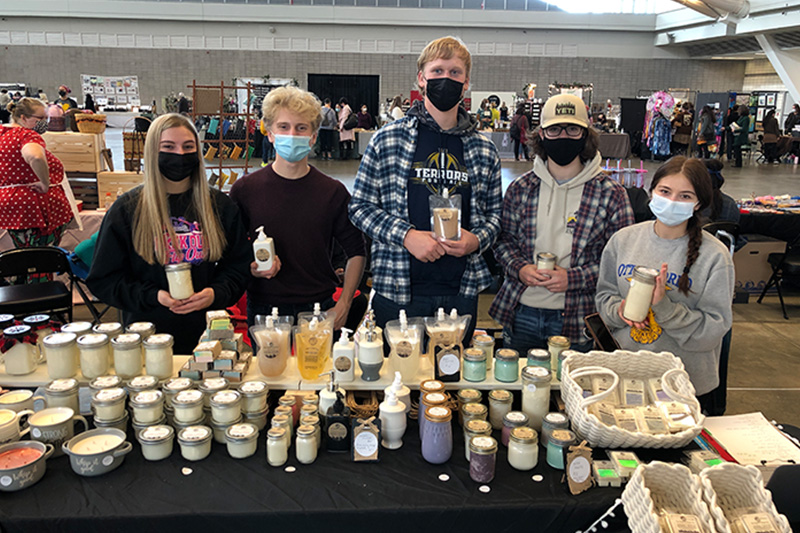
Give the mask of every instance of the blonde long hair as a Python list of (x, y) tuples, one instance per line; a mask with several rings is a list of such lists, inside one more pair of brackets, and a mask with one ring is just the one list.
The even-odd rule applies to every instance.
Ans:
[(170, 219), (166, 188), (164, 184), (166, 179), (159, 170), (158, 157), (161, 136), (165, 130), (177, 127), (183, 127), (192, 133), (198, 148), (197, 154), (199, 165), (191, 177), (192, 201), (193, 213), (200, 225), (203, 235), (203, 256), (206, 261), (214, 262), (220, 259), (226, 244), (225, 235), (205, 177), (205, 172), (198, 134), (190, 120), (180, 114), (169, 114), (158, 117), (149, 127), (144, 149), (144, 182), (135, 211), (133, 236), (134, 250), (149, 264), (168, 264), (168, 250), (164, 235), (165, 231), (176, 252), (181, 253), (178, 239)]

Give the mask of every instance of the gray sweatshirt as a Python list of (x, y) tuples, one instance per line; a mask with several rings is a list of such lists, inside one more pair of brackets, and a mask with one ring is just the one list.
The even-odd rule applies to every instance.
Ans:
[[(685, 265), (689, 235), (673, 240), (662, 239), (655, 234), (654, 221), (648, 221), (624, 228), (612, 236), (603, 252), (597, 286), (596, 305), (601, 316), (622, 348), (633, 351), (642, 350), (670, 352), (681, 358), (698, 395), (706, 394), (719, 386), (718, 365), (722, 338), (731, 327), (734, 278), (734, 267), (729, 251), (713, 236), (704, 231), (698, 258), (689, 272), (691, 285), (688, 297), (678, 290), (678, 281)], [(663, 261), (668, 264), (666, 297), (651, 309), (657, 325), (651, 324), (651, 330), (640, 331), (627, 326), (617, 313), (622, 299), (627, 295), (634, 266), (642, 265), (658, 269)]]

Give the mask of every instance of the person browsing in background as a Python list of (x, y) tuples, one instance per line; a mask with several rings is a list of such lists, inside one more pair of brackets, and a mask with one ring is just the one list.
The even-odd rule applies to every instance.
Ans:
[(74, 98), (70, 97), (71, 91), (67, 86), (61, 85), (58, 89), (59, 98), (54, 101), (53, 104), (60, 106), (65, 113), (71, 109), (75, 109), (79, 107), (77, 102)]
[(393, 120), (398, 120), (404, 117), (405, 115), (401, 104), (402, 100), (400, 94), (394, 97), (390, 106), (389, 114)]
[(528, 121), (525, 111), (525, 104), (518, 106), (515, 114), (512, 119), (511, 132), (511, 136), (514, 143), (514, 153), (515, 161), (519, 161), (520, 149), (524, 155), (525, 160), (530, 160), (528, 146), (527, 147)]
[(775, 117), (775, 109), (770, 109), (764, 118), (762, 125), (764, 133), (763, 142), (764, 155), (768, 164), (780, 161), (777, 155), (777, 143), (780, 136), (780, 129), (778, 121)]
[(373, 125), (373, 119), (368, 110), (366, 104), (363, 104), (360, 110), (357, 115), (358, 123), (356, 127), (361, 129), (368, 130), (372, 129)]
[(336, 113), (331, 107), (331, 102), (330, 98), (325, 98), (324, 103), (321, 109), (322, 117), (319, 132), (320, 149), (321, 153), (320, 156), (322, 160), (329, 160), (333, 159), (332, 151), (333, 147), (333, 133), (337, 123)]
[(342, 97), (339, 101), (338, 121), (339, 139), (339, 147), (340, 151), (339, 158), (344, 161), (351, 158), (354, 147), (355, 133), (352, 129), (346, 129), (345, 124), (348, 118), (352, 114), (352, 110), (346, 98)]
[[(428, 43), (417, 60), (417, 82), (424, 99), (415, 101), (405, 117), (382, 128), (373, 136), (361, 161), (349, 210), (352, 222), (372, 239), (373, 307), (377, 324), (383, 327), (387, 321), (397, 319), (400, 309), (406, 309), (408, 316), (433, 316), (438, 308), (457, 309), (459, 314), (471, 314), (474, 320), (465, 336), (468, 343), (476, 316), (478, 293), (490, 285), (492, 280), (488, 267), (481, 254), (490, 247), (499, 232), (502, 201), (500, 160), (495, 145), (477, 130), (477, 123), (459, 103), (470, 85), (471, 57), (465, 45), (455, 37), (444, 37)], [(441, 195), (445, 192), (461, 195), (461, 236), (459, 240), (439, 240), (432, 233), (429, 200), (430, 195)]]
[[(320, 103), (313, 94), (295, 87), (281, 87), (269, 92), (263, 103), (263, 116), (268, 135), (276, 150), (275, 163), (239, 179), (231, 188), (230, 197), (240, 207), (251, 241), (258, 237), (257, 228), (263, 226), (265, 234), (274, 239), (276, 255), (272, 269), (260, 272), (254, 260), (250, 265), (247, 305), (248, 322), (253, 325), (256, 315), (269, 315), (273, 307), (278, 307), (282, 316), (312, 311), (315, 303), (320, 303), (322, 308), (335, 310), (335, 329), (346, 326), (354, 330), (365, 310), (359, 306), (360, 314), (353, 306), (354, 295), (362, 276), (365, 264), (365, 248), (363, 236), (348, 219), (347, 208), (350, 196), (343, 184), (309, 165), (308, 160), (322, 118)], [(339, 283), (331, 262), (334, 242), (339, 244), (347, 255), (342, 293), (337, 302), (332, 297)]]
[[(635, 221), (625, 189), (602, 172), (602, 157), (598, 151), (599, 135), (590, 125), (585, 105), (581, 99), (572, 95), (557, 95), (548, 99), (542, 109), (541, 124), (530, 136), (531, 149), (534, 156), (533, 170), (517, 178), (508, 188), (503, 202), (502, 231), (495, 246), (495, 256), (505, 272), (505, 279), (488, 312), (503, 326), (504, 345), (525, 354), (529, 348), (547, 348), (547, 338), (558, 334), (568, 337), (573, 349), (584, 351), (591, 349), (592, 343), (584, 333), (584, 317), (594, 312), (594, 297), (602, 250), (613, 234)], [(540, 252), (554, 255), (554, 268), (540, 268), (538, 258)]]
[[(144, 148), (144, 183), (119, 197), (107, 212), (100, 229), (87, 283), (92, 293), (105, 303), (120, 309), (125, 324), (138, 321), (154, 322), (157, 332), (173, 334), (175, 354), (191, 354), (206, 326), (205, 311), (225, 308), (236, 303), (244, 292), (249, 276), (249, 266), (252, 253), (238, 208), (225, 194), (208, 186), (197, 131), (188, 118), (177, 113), (159, 116), (150, 126)], [(188, 298), (177, 300), (170, 295), (165, 266), (178, 263), (190, 263), (193, 294)]]
[(738, 107), (738, 117), (735, 122), (732, 122), (730, 128), (733, 133), (733, 141), (732, 143), (735, 163), (733, 168), (741, 168), (743, 162), (742, 151), (745, 146), (749, 146), (750, 116), (749, 106), (743, 104)]
[[(627, 350), (667, 351), (680, 357), (690, 377), (703, 410), (710, 413), (711, 392), (719, 385), (718, 368), (723, 337), (731, 327), (734, 280), (734, 268), (730, 252), (717, 238), (702, 230), (701, 212), (711, 204), (713, 195), (711, 180), (704, 164), (699, 160), (677, 156), (669, 160), (655, 172), (650, 189), (652, 197), (650, 206), (657, 219), (625, 228), (612, 236), (602, 254), (596, 299), (598, 311), (621, 347)], [(630, 279), (636, 266), (649, 267), (657, 272), (650, 308), (643, 320), (635, 322), (625, 317), (625, 304), (631, 285)]]

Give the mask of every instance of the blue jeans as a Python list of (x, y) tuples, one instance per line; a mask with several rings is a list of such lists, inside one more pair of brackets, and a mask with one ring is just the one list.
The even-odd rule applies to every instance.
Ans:
[(477, 312), (477, 298), (468, 298), (457, 295), (447, 296), (412, 296), (412, 300), (407, 304), (401, 305), (376, 293), (373, 298), (372, 305), (377, 325), (383, 328), (388, 321), (398, 319), (400, 310), (405, 309), (408, 317), (434, 317), (439, 307), (444, 308), (445, 312), (449, 314), (450, 310), (456, 308), (459, 315), (470, 314), (472, 318), (465, 334), (463, 345), (468, 346), (474, 331)]
[(265, 135), (262, 142), (262, 160), (265, 164), (270, 160), (275, 158), (275, 153), (273, 144), (269, 140), (269, 138)]
[[(519, 304), (516, 310), (513, 326), (503, 329), (503, 347), (517, 350), (522, 358), (526, 357), (529, 349), (533, 348), (548, 349), (548, 337), (562, 334), (564, 318), (562, 310), (545, 309), (535, 308)], [(592, 341), (584, 339), (582, 343), (578, 344), (571, 338), (572, 345), (569, 349), (584, 352), (592, 349)]]

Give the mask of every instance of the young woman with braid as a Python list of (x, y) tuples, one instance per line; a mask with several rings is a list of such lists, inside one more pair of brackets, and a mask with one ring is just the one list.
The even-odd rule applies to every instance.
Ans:
[[(710, 393), (718, 386), (718, 365), (723, 337), (731, 327), (734, 269), (730, 253), (721, 242), (703, 230), (700, 212), (711, 204), (713, 194), (711, 180), (705, 165), (699, 160), (678, 156), (669, 160), (656, 171), (652, 181), (650, 207), (657, 219), (624, 228), (612, 236), (602, 254), (596, 297), (597, 309), (622, 348), (630, 350), (668, 351), (681, 358), (695, 388), (701, 406), (707, 411)], [(622, 313), (634, 267), (640, 265), (659, 270), (650, 311), (644, 322), (635, 323), (623, 318)]]

